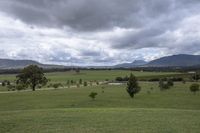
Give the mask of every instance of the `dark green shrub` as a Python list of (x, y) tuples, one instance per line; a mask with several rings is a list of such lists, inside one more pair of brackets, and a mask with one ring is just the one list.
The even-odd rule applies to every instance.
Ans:
[(128, 81), (126, 91), (127, 89), (127, 91), (131, 98), (133, 98), (135, 94), (137, 94), (141, 89), (137, 81), (137, 78), (132, 74), (131, 74)]
[(92, 100), (96, 100), (95, 99), (98, 94), (99, 93), (93, 92), (92, 91), (89, 95), (89, 96)]
[(87, 86), (87, 82), (85, 80), (84, 85), (85, 86)]
[(190, 91), (194, 93), (195, 95), (198, 90), (199, 92), (199, 86), (200, 88), (199, 84), (192, 84), (190, 87)]

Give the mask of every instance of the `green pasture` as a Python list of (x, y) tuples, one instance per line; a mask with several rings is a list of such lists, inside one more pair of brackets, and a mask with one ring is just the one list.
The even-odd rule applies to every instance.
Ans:
[[(34, 92), (30, 91), (26, 92), (12, 92), (0, 93), (0, 132), (5, 133), (57, 133), (78, 133), (105, 133), (109, 132), (118, 133), (131, 133), (135, 132), (142, 133), (189, 133), (187, 132), (198, 133), (200, 130), (200, 93), (194, 94), (189, 91), (189, 87), (191, 83), (187, 82), (186, 84), (180, 83), (176, 83), (170, 90), (162, 91), (159, 90), (157, 82), (140, 82), (142, 89), (140, 93), (136, 95), (134, 99), (130, 98), (125, 90), (126, 85), (116, 86), (105, 85), (76, 88), (66, 88), (54, 90), (39, 90)], [(98, 92), (97, 98), (94, 101), (88, 97), (90, 92)], [(103, 94), (102, 92), (102, 87), (105, 87)]]
[[(172, 76), (183, 75), (183, 73), (169, 72), (146, 72), (138, 71), (120, 70), (81, 70), (80, 73), (76, 73), (75, 71), (57, 72), (50, 73), (46, 73), (47, 78), (52, 80), (50, 81), (53, 82), (57, 82), (66, 83), (68, 79), (69, 80), (73, 80), (77, 81), (80, 79), (88, 81), (92, 81), (97, 80), (101, 81), (108, 80), (114, 80), (116, 77), (121, 76), (121, 77), (128, 76), (132, 73), (139, 78), (144, 78), (161, 77)], [(3, 75), (0, 75), (0, 81), (6, 80), (10, 80), (11, 81), (15, 80), (16, 75), (15, 74)]]

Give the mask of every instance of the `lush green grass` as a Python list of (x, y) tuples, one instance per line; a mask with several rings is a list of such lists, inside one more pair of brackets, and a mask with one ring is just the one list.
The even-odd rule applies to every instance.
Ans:
[[(125, 86), (105, 86), (104, 94), (102, 91), (101, 86), (76, 88), (72, 88), (59, 90), (51, 90), (31, 92), (0, 93), (0, 132), (23, 133), (36, 132), (40, 133), (69, 132), (81, 132), (85, 133), (102, 132), (133, 133), (131, 132), (166, 133), (189, 133), (187, 132), (198, 133), (200, 130), (200, 94), (193, 95), (189, 90), (190, 83), (184, 84), (180, 83), (176, 83), (174, 87), (169, 90), (162, 92), (158, 89), (158, 83), (141, 82), (142, 90), (134, 99), (130, 98), (125, 90)], [(88, 96), (91, 91), (98, 93), (97, 99), (93, 102)], [(154, 89), (150, 90), (152, 86)], [(150, 91), (150, 94), (146, 93)]]
[(142, 133), (199, 133), (200, 126), (200, 111), (188, 110), (159, 109), (130, 109), (128, 108), (124, 109), (118, 108), (100, 109), (89, 108), (85, 109), (58, 109), (50, 110), (48, 109), (44, 110), (18, 111), (4, 112), (0, 113), (1, 122), (0, 125), (0, 132), (4, 133), (8, 132), (15, 133), (31, 133), (29, 132), (38, 133), (75, 133), (111, 133), (131, 133), (135, 132)]

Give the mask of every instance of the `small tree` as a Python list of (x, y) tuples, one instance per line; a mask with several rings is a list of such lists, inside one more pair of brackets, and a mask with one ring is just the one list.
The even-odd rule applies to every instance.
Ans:
[(35, 90), (35, 88), (39, 85), (46, 85), (46, 84), (48, 81), (43, 72), (43, 69), (38, 67), (37, 65), (31, 65), (27, 67), (22, 70), (20, 74), (16, 76), (17, 78), (17, 79), (16, 83), (18, 84), (22, 84), (28, 86), (30, 86), (34, 92)]
[(170, 87), (174, 86), (174, 84), (172, 80), (170, 79), (167, 80), (167, 85)]
[(190, 87), (190, 91), (194, 93), (195, 95), (198, 90), (199, 92), (199, 86), (200, 88), (199, 84), (192, 84)]
[(136, 77), (132, 74), (131, 74), (128, 81), (126, 91), (127, 89), (127, 91), (131, 98), (133, 98), (135, 94), (137, 94), (141, 89), (139, 85), (138, 84)]
[(169, 83), (165, 83), (164, 80), (165, 79), (161, 79), (159, 82), (159, 87), (161, 91), (166, 90), (170, 88), (169, 84), (170, 84), (172, 83), (167, 84)]
[(79, 83), (81, 86), (82, 82), (82, 79), (79, 79)]
[(87, 86), (87, 82), (85, 80), (84, 85), (85, 86)]
[(96, 100), (95, 99), (98, 94), (99, 93), (93, 92), (92, 91), (89, 95), (89, 96), (92, 100)]
[(3, 88), (5, 85), (6, 87), (6, 84), (4, 80), (2, 83)]

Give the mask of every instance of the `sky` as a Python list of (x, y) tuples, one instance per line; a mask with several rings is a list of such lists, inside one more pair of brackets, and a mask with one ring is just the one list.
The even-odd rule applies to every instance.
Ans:
[(19, 59), (26, 59), (35, 60), (44, 63), (68, 65), (81, 65), (85, 66), (98, 65), (112, 65), (127, 62), (132, 62), (135, 60), (143, 60), (148, 61), (165, 56), (176, 54), (191, 54), (196, 55), (200, 54), (200, 0), (0, 0), (0, 58)]

